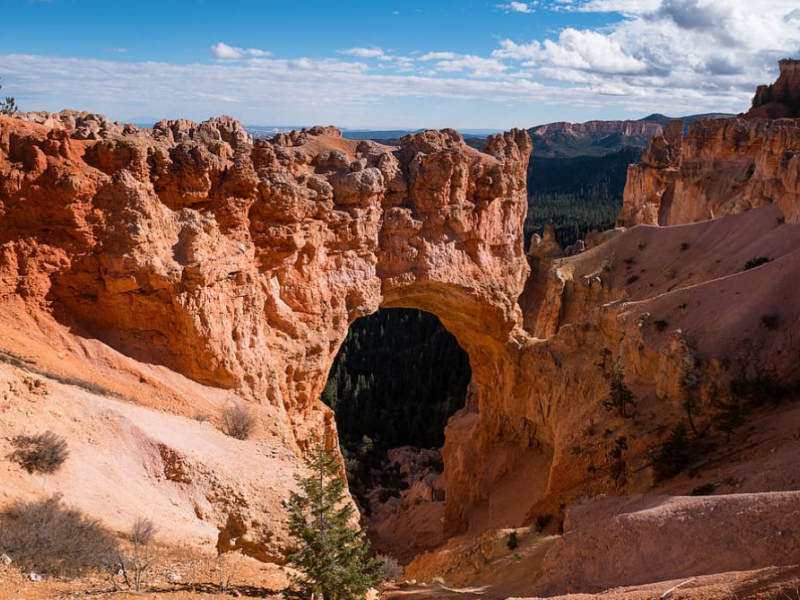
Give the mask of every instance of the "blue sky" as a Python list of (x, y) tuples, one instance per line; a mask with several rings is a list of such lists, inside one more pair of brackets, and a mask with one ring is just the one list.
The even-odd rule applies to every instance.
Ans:
[(57, 110), (68, 108), (100, 112), (124, 121), (139, 117), (200, 119), (227, 113), (249, 124), (290, 125), (332, 124), (352, 128), (405, 128), (428, 127), (489, 128), (526, 127), (545, 122), (642, 117), (655, 111), (673, 115), (712, 111), (745, 111), (756, 85), (773, 81), (777, 74), (777, 59), (800, 56), (800, 13), (795, 0), (760, 0), (758, 12), (752, 9), (752, 0), (539, 0), (531, 2), (464, 0), (279, 1), (271, 0), (0, 0), (0, 73), (3, 95), (13, 95), (23, 110)]

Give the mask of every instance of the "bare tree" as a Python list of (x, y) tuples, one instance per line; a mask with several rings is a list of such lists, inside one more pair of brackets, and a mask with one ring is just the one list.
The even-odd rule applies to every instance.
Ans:
[(155, 562), (156, 556), (151, 550), (151, 546), (156, 530), (154, 523), (149, 519), (142, 517), (138, 517), (133, 524), (130, 535), (130, 540), (132, 545), (131, 554), (127, 556), (120, 555), (118, 560), (119, 568), (126, 586), (139, 592), (146, 583), (148, 576)]

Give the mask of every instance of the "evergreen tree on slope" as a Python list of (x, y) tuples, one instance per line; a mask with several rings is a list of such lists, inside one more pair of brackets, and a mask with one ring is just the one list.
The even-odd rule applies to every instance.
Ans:
[(370, 547), (363, 530), (349, 525), (355, 513), (352, 504), (345, 502), (345, 481), (339, 474), (339, 466), (336, 455), (321, 444), (314, 447), (306, 461), (310, 475), (306, 478), (297, 477), (300, 493), (292, 493), (288, 504), (290, 533), (298, 539), (301, 548), (288, 556), (289, 563), (299, 571), (283, 593), (286, 598), (301, 600), (359, 600), (364, 598), (368, 590), (379, 582), (381, 561), (368, 558)]

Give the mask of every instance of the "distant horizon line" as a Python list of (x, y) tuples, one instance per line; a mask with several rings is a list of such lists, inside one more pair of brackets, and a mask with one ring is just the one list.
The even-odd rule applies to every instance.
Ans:
[[(463, 133), (484, 134), (489, 135), (507, 131), (511, 128), (473, 127), (459, 127), (455, 126), (437, 127), (393, 127), (389, 126), (379, 127), (346, 127), (333, 124), (329, 124), (344, 133), (393, 133), (397, 132), (414, 133), (429, 130), (453, 129)], [(730, 113), (717, 111), (672, 117), (658, 112), (636, 119), (590, 119), (586, 121), (575, 121), (559, 120), (527, 126), (516, 126), (526, 130), (557, 123), (581, 124), (595, 122), (641, 122), (656, 118), (672, 120), (693, 119), (706, 116), (735, 117), (739, 113)], [(312, 128), (322, 124), (306, 125), (268, 125), (253, 123), (244, 123), (238, 119), (245, 128), (258, 129), (279, 133)], [(152, 127), (157, 123), (163, 120), (173, 120), (166, 117), (158, 119), (139, 117), (141, 118), (120, 120), (120, 122), (142, 127)]]

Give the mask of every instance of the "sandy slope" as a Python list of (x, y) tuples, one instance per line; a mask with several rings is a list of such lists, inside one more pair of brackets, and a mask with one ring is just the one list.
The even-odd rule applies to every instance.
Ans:
[[(246, 442), (230, 438), (219, 431), (219, 411), (237, 399), (230, 393), (199, 385), (163, 368), (136, 363), (95, 341), (76, 337), (44, 315), (20, 311), (0, 314), (0, 349), (25, 360), (22, 368), (0, 361), (0, 506), (18, 499), (29, 500), (62, 493), (64, 502), (79, 508), (121, 531), (127, 530), (135, 518), (145, 515), (156, 523), (161, 541), (212, 549), (221, 541), (244, 547), (263, 534), (269, 539), (265, 550), (250, 549), (262, 558), (279, 560), (286, 537), (281, 533), (285, 512), (281, 504), (286, 499), (300, 461), (273, 432), (280, 416), (269, 405), (252, 406), (259, 422), (254, 434)], [(53, 475), (29, 475), (5, 457), (13, 451), (12, 437), (51, 430), (69, 440), (70, 455), (63, 468)], [(99, 385), (118, 394), (117, 398), (56, 381), (64, 376), (76, 377), (85, 385)], [(237, 533), (235, 521), (244, 527)]]

